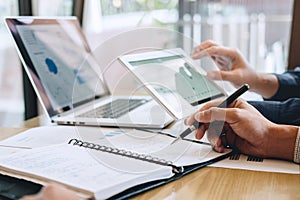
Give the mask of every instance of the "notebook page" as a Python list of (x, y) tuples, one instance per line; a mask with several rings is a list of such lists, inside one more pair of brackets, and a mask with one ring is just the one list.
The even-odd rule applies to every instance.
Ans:
[(98, 127), (70, 126), (65, 126), (61, 125), (57, 126), (53, 125), (54, 126), (44, 126), (32, 128), (7, 139), (0, 141), (0, 147), (12, 146), (10, 147), (33, 148), (40, 147), (57, 144), (66, 143), (71, 139), (79, 137), (80, 133), (84, 133), (85, 138), (92, 138), (93, 140), (102, 138), (108, 129), (103, 128), (102, 127), (100, 131)]
[(151, 133), (140, 130), (132, 130), (127, 132), (108, 139), (111, 145), (117, 148), (124, 149), (139, 153), (147, 154), (167, 160), (172, 161), (175, 165), (180, 166), (185, 166), (199, 163), (207, 161), (223, 155), (230, 152), (232, 150), (228, 150), (223, 153), (218, 153), (212, 150), (212, 146), (205, 144), (201, 144), (184, 140), (180, 140), (174, 144), (170, 145), (174, 139), (174, 138), (164, 135), (155, 133)]
[(97, 199), (102, 199), (107, 198), (124, 190), (135, 185), (146, 182), (159, 179), (168, 178), (173, 175), (171, 167), (158, 166), (154, 164), (111, 154), (97, 151), (97, 154), (94, 154), (95, 150), (88, 151), (87, 149), (76, 146), (65, 144), (60, 145), (56, 145), (38, 148), (14, 154), (0, 160), (0, 166), (21, 172), (21, 175), (27, 173), (55, 181), (74, 187), (89, 191), (94, 193)]
[(229, 149), (225, 149), (225, 152), (221, 153), (214, 151), (210, 145), (202, 144), (197, 143), (184, 140), (181, 140), (170, 146), (169, 147), (160, 151), (153, 153), (154, 156), (158, 156), (161, 158), (167, 159), (171, 159), (174, 164), (174, 165), (181, 166), (186, 166), (205, 162), (221, 156), (231, 152), (233, 150)]
[(57, 126), (55, 125), (47, 126), (35, 127), (8, 138), (0, 141), (0, 158), (10, 154), (34, 148), (64, 143), (68, 143), (69, 140), (75, 138), (81, 138), (85, 141), (91, 141), (100, 140), (104, 138), (106, 134), (116, 130), (109, 128), (90, 127), (80, 126), (65, 126), (61, 125)]

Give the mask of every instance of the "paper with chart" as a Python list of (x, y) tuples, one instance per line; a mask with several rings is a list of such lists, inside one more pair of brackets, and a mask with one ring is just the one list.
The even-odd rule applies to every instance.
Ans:
[(279, 160), (273, 159), (267, 159), (259, 158), (254, 156), (250, 156), (241, 154), (235, 154), (237, 155), (230, 156), (230, 157), (218, 162), (211, 165), (213, 167), (229, 168), (236, 169), (240, 169), (257, 171), (274, 172), (283, 173), (296, 174), (300, 174), (300, 165), (292, 162), (290, 161)]

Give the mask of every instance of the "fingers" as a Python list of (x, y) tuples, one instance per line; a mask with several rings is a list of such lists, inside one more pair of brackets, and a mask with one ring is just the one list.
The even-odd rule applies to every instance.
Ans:
[[(202, 58), (206, 56), (221, 56), (225, 57), (232, 58), (236, 57), (236, 50), (235, 50), (228, 48), (220, 46), (212, 46), (210, 47), (209, 47), (200, 51), (199, 49), (194, 51), (193, 50), (192, 57), (194, 59), (198, 59)], [(228, 59), (222, 58), (224, 61), (222, 61), (223, 63), (226, 60), (228, 63)]]
[(219, 46), (218, 44), (211, 40), (207, 40), (201, 43), (201, 44), (194, 48), (193, 53), (197, 53), (206, 49), (213, 46)]
[(204, 135), (206, 130), (207, 130), (207, 125), (203, 125), (201, 126), (196, 130), (195, 134), (195, 138), (199, 140), (203, 138)]
[(237, 78), (236, 74), (231, 71), (208, 71), (207, 73), (207, 77), (212, 80), (223, 80), (233, 82), (231, 81)]
[(208, 79), (213, 80), (223, 80), (222, 71), (208, 71), (207, 74)]
[(220, 135), (221, 135), (224, 123), (216, 122), (212, 122), (214, 123), (211, 123), (206, 132), (207, 138), (215, 151), (219, 152), (223, 152), (224, 151), (224, 147), (221, 140)]
[(47, 199), (42, 197), (44, 196), (40, 193), (43, 193), (41, 192), (43, 189), (42, 187), (42, 190), (38, 193), (36, 194), (23, 196), (23, 197), (19, 199), (21, 200), (42, 200), (45, 199), (43, 200)]
[(207, 40), (203, 42), (198, 46), (198, 47), (203, 50), (204, 49), (206, 49), (213, 46), (219, 46), (219, 44), (211, 40)]
[(216, 134), (214, 141), (215, 139), (215, 143), (212, 143), (211, 139), (210, 141), (213, 145), (213, 149), (218, 152), (224, 152), (226, 146), (227, 147), (232, 148), (236, 148), (236, 144), (237, 140), (241, 140), (240, 139), (233, 131), (228, 123), (224, 123), (223, 130), (218, 132), (222, 132), (218, 134)]
[(218, 46), (212, 46), (212, 47), (205, 49), (206, 56), (207, 55), (213, 56), (211, 55), (219, 56), (223, 56), (231, 58), (235, 57), (236, 53), (236, 51), (232, 49), (226, 47)]
[(219, 105), (222, 101), (220, 100), (213, 100), (215, 101), (211, 101), (202, 106), (199, 111), (193, 114), (187, 118), (185, 119), (184, 123), (187, 125), (192, 125), (195, 121), (195, 116), (200, 110), (200, 112), (208, 109), (212, 107), (215, 107)]
[(202, 111), (195, 114), (194, 117), (195, 120), (201, 122), (205, 123), (209, 123), (215, 121), (222, 121), (226, 122), (230, 124), (235, 122), (235, 121), (239, 119), (240, 111), (240, 109), (234, 108), (221, 108), (213, 107), (206, 110)]
[(76, 193), (63, 187), (63, 186), (56, 184), (53, 183), (43, 187), (40, 192), (34, 195), (30, 195), (22, 197), (21, 200), (57, 200), (61, 199), (68, 200), (77, 200), (81, 199)]
[[(186, 125), (192, 125), (196, 120), (205, 124), (201, 126), (196, 130), (195, 135), (196, 139), (202, 139), (205, 133), (208, 139), (212, 145), (214, 150), (218, 152), (224, 152), (224, 146), (230, 145), (231, 147), (236, 146), (236, 142), (239, 138), (233, 131), (231, 125), (238, 122), (243, 116), (243, 109), (238, 108), (249, 108), (248, 104), (242, 99), (238, 99), (232, 103), (229, 108), (222, 108), (214, 107), (220, 104), (220, 101), (212, 101), (204, 105), (199, 111), (195, 113), (185, 120)], [(224, 132), (227, 134), (220, 136)]]
[(218, 128), (216, 129), (213, 128), (215, 127), (209, 127), (209, 124), (204, 124), (197, 129), (195, 133), (195, 138), (199, 140), (203, 138), (204, 134), (207, 133), (207, 138), (215, 151), (220, 152), (224, 152), (224, 145), (223, 145), (221, 140), (219, 136), (219, 132)]
[[(198, 59), (204, 56), (205, 56), (205, 53), (204, 55), (201, 53), (199, 52), (203, 52), (207, 49), (214, 46), (218, 46), (218, 44), (210, 40), (206, 40), (208, 41), (205, 41), (196, 47), (194, 49), (191, 55), (193, 59)], [(207, 56), (207, 53), (206, 55)]]
[[(199, 110), (199, 112), (202, 112), (209, 109), (213, 107), (216, 107), (220, 105), (223, 101), (221, 100), (213, 100), (209, 102), (202, 106)], [(193, 115), (195, 116), (198, 112)]]
[(206, 123), (209, 123), (213, 121), (224, 121), (226, 116), (226, 110), (224, 109), (220, 109), (213, 107), (206, 110), (202, 111), (195, 114), (194, 117), (195, 120), (198, 121)]
[(27, 195), (29, 196), (25, 196), (20, 199), (21, 200), (37, 200), (42, 199), (34, 195), (29, 195), (31, 196)]
[[(238, 108), (243, 108), (248, 110), (250, 109), (254, 111), (256, 110), (249, 104), (242, 99), (238, 98), (240, 99), (235, 100), (232, 104), (228, 105), (228, 108), (217, 108), (218, 104), (219, 106), (222, 101), (221, 100), (217, 100), (211, 101), (202, 106), (199, 111), (195, 113), (190, 116), (184, 121), (186, 125), (191, 125), (196, 121), (194, 120), (205, 123), (209, 123), (213, 121), (222, 121), (227, 119), (228, 121), (232, 121), (237, 118), (237, 116), (239, 113), (239, 109), (234, 109), (235, 107)], [(231, 108), (233, 109), (228, 109)], [(204, 120), (206, 121), (201, 121)]]
[(186, 124), (184, 125), (189, 125), (189, 126), (193, 124), (195, 121), (195, 115), (197, 115), (197, 113), (208, 109), (215, 106), (219, 105), (221, 101), (212, 101), (206, 104), (201, 108), (200, 109), (199, 111), (191, 115), (187, 118), (186, 118), (184, 122)]
[(232, 68), (232, 63), (233, 65), (232, 60), (234, 59), (224, 56), (211, 56), (214, 61), (215, 61), (217, 65), (220, 69), (220, 70), (227, 71), (231, 70)]
[(225, 149), (224, 148), (224, 147), (220, 138), (219, 137), (213, 146), (213, 148), (216, 152), (223, 153)]

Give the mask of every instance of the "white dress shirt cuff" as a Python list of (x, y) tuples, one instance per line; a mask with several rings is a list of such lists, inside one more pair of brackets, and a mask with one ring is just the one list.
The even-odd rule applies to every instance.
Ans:
[(298, 133), (296, 139), (294, 154), (294, 162), (296, 163), (300, 163), (300, 126), (298, 129)]

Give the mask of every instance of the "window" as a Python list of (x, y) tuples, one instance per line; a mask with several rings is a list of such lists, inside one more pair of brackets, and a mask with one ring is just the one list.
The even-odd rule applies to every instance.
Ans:
[(181, 29), (184, 34), (193, 37), (195, 43), (208, 39), (214, 40), (226, 46), (236, 47), (242, 51), (242, 52), (257, 71), (264, 72), (281, 72), (285, 70), (287, 66), (287, 57), (289, 46), (290, 35), (291, 17), (293, 2), (292, 0), (283, 1), (279, 0), (219, 0), (215, 1), (203, 0), (195, 1), (184, 1), (183, 6), (179, 8), (182, 14), (180, 18), (183, 22)]
[(191, 42), (182, 44), (185, 50), (191, 51), (195, 45), (205, 40), (210, 39), (214, 40), (223, 45), (239, 48), (249, 61), (258, 71), (265, 72), (276, 72), (280, 73), (286, 69), (289, 45), (293, 0), (287, 0), (285, 1), (277, 0), (181, 0), (114, 0), (108, 1), (104, 0), (100, 0), (100, 14), (98, 26), (102, 26), (100, 32), (108, 32), (112, 30), (121, 31), (128, 27), (151, 26), (157, 26), (169, 28), (183, 33), (187, 37), (193, 38)]
[(72, 10), (73, 0), (53, 0), (49, 1), (37, 0), (32, 0), (33, 6), (33, 14), (39, 16), (68, 16), (72, 15)]
[(113, 0), (109, 1), (105, 0), (100, 0), (101, 13), (102, 19), (102, 29), (106, 30), (109, 29), (115, 29), (119, 27), (137, 26), (146, 25), (155, 25), (170, 24), (176, 22), (178, 18), (177, 12), (178, 0)]
[(120, 14), (126, 14), (134, 12), (147, 12), (157, 10), (175, 9), (177, 6), (178, 1), (176, 0), (147, 0), (110, 0), (112, 1), (101, 0), (102, 15), (105, 16)]
[[(93, 38), (92, 49), (97, 49), (98, 45), (114, 36), (137, 27), (150, 26), (161, 27), (180, 32), (184, 37), (173, 38), (168, 40), (168, 44), (163, 47), (182, 47), (187, 53), (191, 52), (194, 46), (205, 40), (210, 39), (215, 41), (223, 45), (239, 49), (254, 68), (260, 72), (274, 72), (281, 73), (286, 69), (290, 37), (290, 29), (292, 17), (292, 12), (293, 0), (288, 0), (284, 1), (280, 0), (179, 0), (175, 1), (167, 0), (114, 0), (110, 1), (100, 0), (98, 12), (88, 12), (90, 16), (87, 22), (94, 21), (88, 26), (92, 28), (85, 32), (89, 35), (91, 32), (98, 33), (98, 37), (94, 35), (88, 38)], [(108, 80), (115, 76), (115, 80), (122, 75), (119, 67), (111, 71)], [(90, 13), (97, 13), (97, 20), (93, 21), (93, 17)], [(166, 37), (161, 37), (160, 40), (166, 40)], [(166, 41), (160, 42), (166, 44)]]

